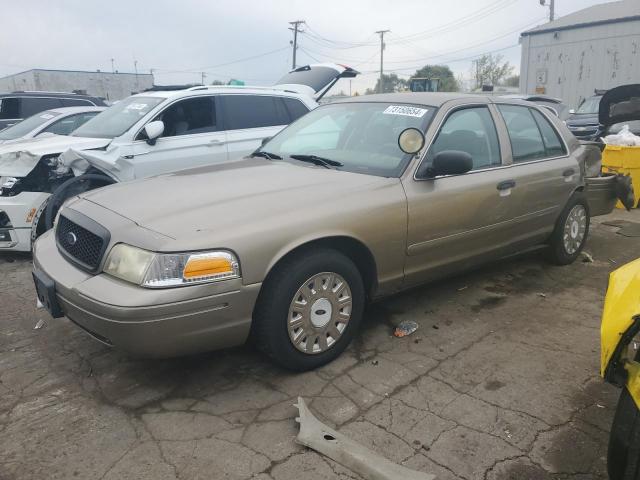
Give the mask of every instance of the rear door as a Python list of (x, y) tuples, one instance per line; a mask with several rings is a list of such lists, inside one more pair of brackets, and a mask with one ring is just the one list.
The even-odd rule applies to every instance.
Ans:
[(523, 105), (499, 104), (497, 106), (506, 126), (511, 154), (510, 176), (516, 184), (512, 190), (513, 201), (514, 233), (518, 239), (532, 243), (544, 239), (553, 230), (556, 219), (571, 195), (580, 184), (580, 170), (577, 160), (569, 155), (567, 146), (549, 119), (551, 114), (543, 113), (543, 110)]
[[(283, 97), (272, 95), (242, 94), (220, 95), (223, 108), (224, 122), (226, 130), (226, 137), (228, 153), (230, 159), (240, 158), (252, 152), (260, 146), (263, 139), (273, 136), (290, 123), (291, 118)], [(299, 108), (307, 108), (303, 103), (296, 99), (302, 106), (295, 105)]]
[(204, 165), (223, 162), (227, 160), (226, 136), (218, 112), (217, 97), (212, 95), (200, 95), (177, 100), (169, 105), (151, 121), (160, 120), (165, 124), (164, 132), (154, 145), (148, 145), (143, 129), (139, 132), (133, 144), (133, 161), (136, 178), (144, 177)]
[(509, 189), (499, 190), (501, 184), (510, 180), (508, 169), (503, 164), (503, 153), (499, 140), (493, 112), (487, 104), (457, 106), (447, 113), (423, 161), (429, 163), (438, 152), (448, 150), (460, 150), (471, 154), (474, 164), (473, 170), (463, 175), (442, 176), (431, 179), (418, 180), (414, 177), (402, 179), (408, 201), (408, 237), (405, 276), (407, 284), (420, 283), (467, 267), (510, 244), (509, 232), (512, 198)]

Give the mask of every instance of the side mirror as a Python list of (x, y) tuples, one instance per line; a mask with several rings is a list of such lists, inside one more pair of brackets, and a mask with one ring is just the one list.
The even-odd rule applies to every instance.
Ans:
[(427, 167), (422, 175), (418, 175), (423, 178), (432, 178), (443, 175), (459, 175), (464, 174), (472, 170), (473, 166), (472, 156), (467, 152), (455, 150), (448, 150), (437, 153), (433, 159), (431, 166)]
[(575, 109), (570, 109), (569, 112), (570, 114), (574, 114), (576, 113)]
[(270, 141), (273, 137), (265, 137), (267, 138), (263, 138), (261, 142), (261, 146), (263, 146)]
[(164, 123), (161, 121), (154, 121), (145, 125), (144, 130), (147, 136), (146, 142), (150, 145), (155, 145), (157, 139), (161, 136), (164, 131)]
[(425, 136), (419, 129), (410, 127), (403, 130), (398, 137), (398, 144), (400, 149), (405, 153), (415, 155), (424, 147), (425, 141)]

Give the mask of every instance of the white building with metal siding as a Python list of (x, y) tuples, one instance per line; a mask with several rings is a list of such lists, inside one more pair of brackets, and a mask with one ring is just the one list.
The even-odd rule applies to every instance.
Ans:
[(119, 100), (152, 87), (154, 82), (153, 75), (148, 74), (100, 72), (34, 69), (0, 78), (0, 92), (25, 91), (49, 91), (66, 92), (81, 91), (89, 95), (101, 97), (111, 101)]
[(521, 34), (522, 55), (521, 59), (520, 90), (523, 94), (542, 93), (563, 99), (565, 103), (574, 108), (585, 98), (594, 94), (594, 89), (607, 89), (628, 83), (640, 83), (640, 0), (626, 0), (597, 5), (560, 18), (554, 21), (527, 31)]

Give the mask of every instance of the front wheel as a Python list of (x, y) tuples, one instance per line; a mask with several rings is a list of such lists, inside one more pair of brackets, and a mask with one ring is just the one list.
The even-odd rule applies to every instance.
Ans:
[(333, 360), (347, 347), (361, 322), (365, 300), (365, 292), (362, 277), (354, 263), (338, 251), (324, 248), (315, 250), (306, 250), (284, 260), (268, 278), (259, 297), (254, 314), (252, 336), (256, 346), (284, 368), (296, 371), (304, 371), (316, 368)]
[(607, 466), (610, 480), (640, 480), (640, 411), (628, 390), (624, 388), (620, 396), (611, 430), (609, 444)]
[(588, 202), (586, 196), (581, 192), (576, 192), (571, 197), (559, 217), (549, 243), (549, 257), (552, 262), (558, 265), (567, 265), (574, 262), (584, 247), (588, 234), (590, 222)]

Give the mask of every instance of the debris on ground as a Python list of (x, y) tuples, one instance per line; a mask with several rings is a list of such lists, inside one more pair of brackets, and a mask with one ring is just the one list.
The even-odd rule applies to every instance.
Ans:
[(540, 297), (545, 298), (548, 296), (544, 293), (541, 293), (541, 292), (537, 294)]
[(438, 330), (439, 328), (439, 326), (435, 324), (431, 326), (433, 327), (431, 328)]
[(467, 286), (462, 286), (464, 287), (458, 288), (458, 291), (463, 291), (469, 287)]
[(607, 226), (618, 227), (619, 229), (616, 233), (623, 236), (630, 237), (640, 237), (640, 224), (636, 222), (632, 222), (623, 220), (611, 220), (613, 221), (602, 222), (602, 224)]
[(298, 396), (298, 403), (294, 405), (298, 408), (299, 415), (296, 420), (300, 425), (300, 431), (295, 441), (324, 455), (365, 478), (381, 480), (435, 480), (435, 475), (422, 473), (394, 463), (323, 424), (310, 411), (302, 398)]
[(589, 253), (585, 251), (582, 251), (581, 254), (582, 262), (585, 263), (593, 263), (594, 261), (594, 260), (593, 256)]
[(399, 338), (410, 335), (416, 331), (419, 327), (418, 323), (412, 321), (406, 320), (408, 321), (402, 321), (396, 328), (394, 332), (394, 336)]
[(377, 360), (373, 360), (371, 363), (372, 365), (377, 366), (379, 363), (379, 361)]
[(45, 324), (45, 321), (42, 319), (40, 319), (36, 324), (34, 327), (34, 331), (35, 330), (41, 329)]

